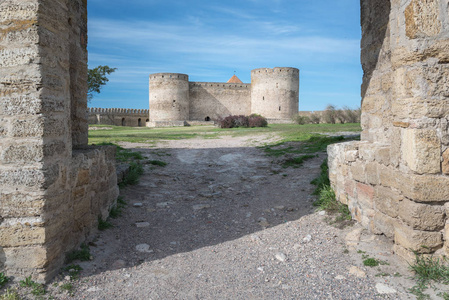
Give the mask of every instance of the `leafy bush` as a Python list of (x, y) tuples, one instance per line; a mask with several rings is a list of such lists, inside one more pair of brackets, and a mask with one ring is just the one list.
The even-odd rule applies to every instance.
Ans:
[(325, 123), (331, 124), (335, 124), (337, 120), (337, 111), (335, 106), (330, 104), (328, 104), (324, 112), (324, 119)]
[(299, 115), (295, 117), (293, 121), (298, 124), (301, 125), (309, 124), (311, 123), (311, 119), (309, 117), (305, 116), (303, 116)]
[(251, 114), (248, 118), (248, 126), (252, 128), (257, 127), (267, 127), (268, 123), (266, 119), (262, 116), (257, 114)]
[(310, 123), (313, 124), (319, 124), (321, 121), (321, 115), (320, 117), (319, 113), (312, 113), (310, 116)]
[(259, 115), (255, 114), (253, 114), (249, 116), (237, 115), (231, 115), (219, 121), (220, 127), (223, 128), (236, 128), (241, 127), (245, 128), (252, 127), (266, 127), (268, 124), (267, 120), (263, 117)]

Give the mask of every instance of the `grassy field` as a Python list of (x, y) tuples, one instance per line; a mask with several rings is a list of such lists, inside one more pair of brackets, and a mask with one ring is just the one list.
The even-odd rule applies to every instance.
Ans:
[(174, 140), (195, 138), (214, 139), (218, 138), (223, 135), (238, 136), (248, 136), (258, 134), (263, 134), (277, 136), (281, 137), (283, 141), (303, 141), (308, 139), (321, 133), (328, 133), (344, 131), (357, 132), (361, 131), (360, 123), (350, 123), (348, 124), (310, 124), (306, 125), (288, 124), (271, 124), (265, 128), (241, 128), (223, 129), (212, 126), (175, 127), (169, 128), (141, 128), (101, 125), (93, 125), (90, 127), (108, 127), (113, 129), (107, 130), (89, 130), (89, 144), (110, 143), (116, 143), (122, 141), (129, 142), (155, 144), (157, 142), (163, 140)]

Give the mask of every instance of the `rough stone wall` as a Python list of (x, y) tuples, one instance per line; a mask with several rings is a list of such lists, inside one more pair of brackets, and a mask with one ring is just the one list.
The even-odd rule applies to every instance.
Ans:
[(373, 1), (363, 0), (361, 4), (362, 12), (362, 64), (364, 71), (362, 90), (362, 141), (339, 144), (328, 147), (329, 156), (330, 178), (339, 200), (348, 204), (354, 218), (375, 233), (384, 234), (394, 240), (396, 253), (407, 259), (414, 259), (412, 252), (431, 253), (441, 249), (442, 253), (449, 254), (449, 225), (447, 216), (449, 205), (449, 146), (448, 121), (449, 105), (449, 0), (381, 0)]
[(149, 117), (150, 121), (173, 121), (188, 120), (189, 116), (189, 86), (188, 75), (173, 73), (160, 73), (158, 74), (151, 74), (149, 82), (150, 90), (149, 94), (150, 102), (149, 107), (150, 109), (150, 113)]
[(88, 123), (92, 125), (98, 124), (109, 125), (121, 126), (138, 127), (145, 127), (147, 122), (149, 122), (149, 109), (133, 109), (103, 108), (88, 108)]
[[(91, 224), (89, 215), (102, 213), (107, 205), (116, 200), (117, 186), (114, 182), (115, 172), (110, 175), (103, 173), (96, 168), (107, 166), (114, 170), (113, 148), (85, 149), (83, 165), (79, 163), (79, 153), (71, 151), (73, 147), (82, 148), (87, 142), (87, 122), (85, 104), (85, 83), (87, 76), (85, 33), (86, 23), (86, 0), (6, 0), (0, 2), (0, 202), (0, 271), (18, 278), (23, 278), (31, 275), (34, 280), (45, 281), (57, 273), (64, 259), (64, 254), (82, 241)], [(75, 186), (78, 169), (89, 170), (89, 181), (103, 185), (101, 191), (86, 183), (82, 194)], [(92, 210), (84, 215), (79, 211), (86, 203), (86, 199), (90, 199)]]
[(260, 114), (269, 119), (286, 119), (290, 120), (298, 114), (299, 104), (298, 100), (299, 96), (299, 70), (295, 68), (277, 68), (271, 69), (263, 68), (261, 69), (256, 69), (251, 71), (251, 112), (254, 113)]
[(249, 115), (251, 112), (250, 102), (251, 92), (251, 84), (218, 83), (204, 82), (190, 82), (190, 115), (189, 120), (201, 120), (205, 121), (207, 116), (212, 120), (216, 120), (231, 115)]

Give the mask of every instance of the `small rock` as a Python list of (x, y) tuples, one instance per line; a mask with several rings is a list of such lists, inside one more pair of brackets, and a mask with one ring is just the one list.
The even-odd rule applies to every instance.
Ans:
[(364, 278), (366, 277), (366, 273), (359, 268), (355, 266), (351, 266), (349, 269), (349, 274), (353, 275), (360, 278)]
[(211, 208), (211, 205), (207, 204), (198, 204), (193, 206), (193, 210), (201, 210), (209, 208)]
[(283, 253), (279, 252), (280, 253), (275, 254), (275, 258), (280, 261), (283, 262), (285, 262), (287, 260), (287, 256)]
[(323, 216), (327, 214), (326, 211), (322, 210), (317, 213), (321, 216)]
[(350, 232), (346, 235), (345, 240), (348, 242), (359, 242), (361, 237), (361, 234), (364, 229), (365, 228), (357, 228)]
[(94, 286), (92, 288), (91, 286), (88, 290), (87, 288), (87, 292), (94, 292), (101, 291), (102, 289), (98, 287)]
[(141, 207), (144, 205), (141, 203), (133, 203), (133, 206), (136, 207)]
[(249, 212), (246, 214), (246, 218), (249, 218), (253, 215), (251, 214), (253, 213)]
[(175, 241), (169, 243), (172, 245), (177, 245), (177, 242)]
[(275, 209), (282, 210), (286, 209), (285, 208), (284, 206), (275, 206)]
[(156, 206), (159, 208), (166, 208), (170, 206), (170, 204), (174, 204), (171, 202), (159, 202), (161, 203), (157, 203)]
[(306, 243), (310, 242), (312, 238), (312, 237), (310, 234), (308, 235), (307, 236), (303, 238), (303, 242)]
[(150, 223), (148, 222), (137, 222), (134, 224), (138, 227), (137, 228), (149, 227), (150, 225)]
[(258, 219), (259, 225), (261, 225), (263, 227), (268, 227), (270, 225), (266, 219), (267, 218), (261, 217)]
[(265, 272), (264, 271), (263, 267), (258, 267), (257, 270), (261, 272)]
[(140, 244), (136, 246), (136, 250), (143, 253), (151, 253), (155, 251), (148, 249), (151, 247), (147, 244)]
[(64, 280), (69, 281), (71, 280), (71, 277), (67, 275), (67, 276), (64, 277)]
[(149, 213), (154, 212), (157, 210), (153, 208), (149, 208), (148, 207), (147, 212), (151, 212)]
[(250, 240), (253, 242), (256, 242), (261, 241), (260, 237), (257, 235), (254, 234), (250, 236)]
[(298, 244), (294, 244), (293, 249), (296, 250), (300, 249), (301, 248), (301, 244), (297, 243)]
[(382, 283), (377, 283), (376, 286), (376, 288), (379, 294), (393, 294), (398, 292), (394, 289)]
[(182, 217), (175, 222), (182, 222), (186, 220), (184, 217)]
[(345, 277), (341, 275), (338, 275), (334, 278), (338, 280), (342, 280), (347, 279)]
[(126, 266), (126, 262), (122, 260), (118, 259), (120, 260), (115, 261), (112, 265), (113, 268), (116, 269), (124, 268)]

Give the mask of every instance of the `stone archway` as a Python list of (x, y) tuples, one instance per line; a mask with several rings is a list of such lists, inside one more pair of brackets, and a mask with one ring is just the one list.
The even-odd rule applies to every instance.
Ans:
[[(0, 166), (0, 199), (2, 204), (0, 246), (5, 255), (5, 262), (0, 268), (10, 276), (21, 278), (32, 275), (34, 280), (46, 281), (57, 273), (64, 260), (64, 253), (78, 246), (95, 226), (99, 216), (106, 216), (117, 195), (113, 147), (87, 147), (87, 102), (86, 97), (87, 63), (87, 13), (85, 0), (7, 0), (0, 2), (2, 17), (0, 48), (4, 55), (0, 59), (0, 138), (2, 142)], [(385, 0), (362, 0), (362, 63), (365, 74), (362, 89), (362, 141), (336, 145), (329, 148), (331, 181), (340, 201), (348, 203), (355, 218), (372, 231), (394, 237), (397, 253), (406, 257), (413, 251), (430, 252), (449, 246), (441, 231), (448, 231), (445, 205), (449, 199), (449, 137), (448, 133), (449, 47), (449, 0)], [(111, 170), (110, 174), (90, 171), (89, 165)]]

